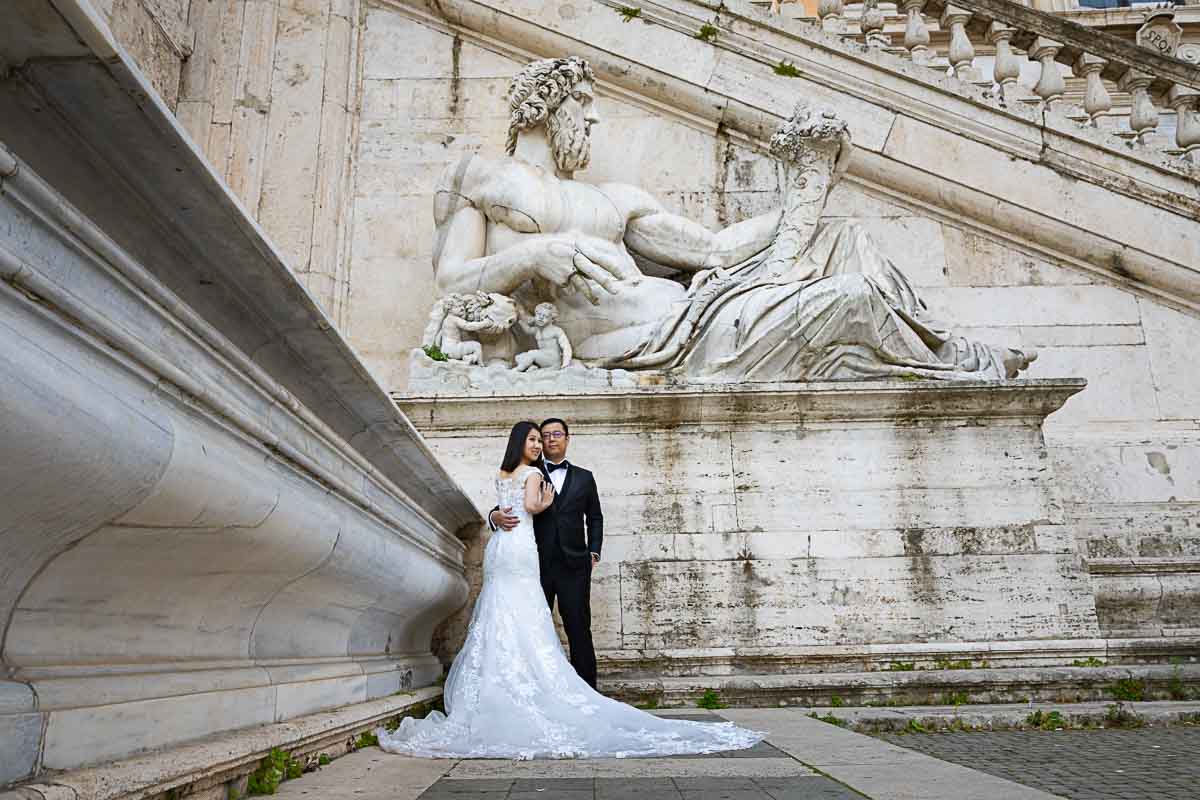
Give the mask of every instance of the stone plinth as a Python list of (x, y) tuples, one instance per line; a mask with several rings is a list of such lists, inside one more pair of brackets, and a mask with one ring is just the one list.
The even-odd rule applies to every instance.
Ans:
[(968, 657), (1004, 664), (1046, 663), (1043, 642), (1066, 654), (1095, 647), (1099, 635), (1090, 581), (1055, 499), (1053, 475), (1041, 432), (1042, 421), (1085, 384), (1080, 380), (1030, 380), (1002, 384), (899, 382), (679, 387), (571, 395), (403, 398), (397, 401), (483, 510), (492, 505), (490, 485), (512, 422), (561, 415), (572, 425), (569, 458), (596, 472), (605, 512), (604, 558), (594, 573), (592, 599), (594, 633), (605, 676), (723, 674), (744, 671), (878, 668), (890, 662)]

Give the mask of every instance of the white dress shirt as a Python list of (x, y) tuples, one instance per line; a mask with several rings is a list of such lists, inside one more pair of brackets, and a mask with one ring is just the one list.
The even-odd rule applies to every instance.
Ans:
[[(569, 464), (564, 468), (558, 469), (551, 472), (549, 474), (555, 490), (556, 494), (561, 494), (570, 465)], [(553, 463), (563, 463), (561, 462), (551, 462), (547, 461), (547, 467)]]

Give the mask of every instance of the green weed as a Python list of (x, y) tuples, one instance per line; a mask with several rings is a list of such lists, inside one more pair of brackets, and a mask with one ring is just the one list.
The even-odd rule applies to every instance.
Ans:
[(422, 348), (427, 357), (434, 361), (445, 362), (449, 360), (448, 356), (441, 350), (439, 346), (435, 344), (427, 345)]
[(1131, 702), (1144, 700), (1145, 694), (1145, 684), (1143, 680), (1131, 677), (1121, 679), (1113, 686), (1108, 688), (1114, 699), (1120, 701), (1126, 701)]
[(1060, 712), (1056, 710), (1048, 712), (1043, 712), (1040, 708), (1027, 716), (1025, 721), (1028, 726), (1048, 731), (1067, 727), (1067, 722)]
[(821, 716), (817, 715), (816, 712), (811, 712), (808, 716), (811, 718), (840, 727), (847, 727), (849, 724), (848, 720), (844, 720), (831, 713)]
[(701, 708), (712, 710), (726, 708), (729, 706), (722, 702), (717, 692), (712, 689), (706, 689), (701, 697), (697, 702), (697, 706)]
[(1077, 667), (1101, 667), (1105, 666), (1105, 662), (1103, 660), (1093, 657), (1088, 657), (1084, 659), (1075, 660), (1072, 662), (1072, 666)]

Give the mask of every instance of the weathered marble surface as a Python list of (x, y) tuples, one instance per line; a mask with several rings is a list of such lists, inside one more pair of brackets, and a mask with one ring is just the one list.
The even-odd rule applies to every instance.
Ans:
[(481, 507), (491, 507), (488, 485), (511, 421), (557, 414), (572, 424), (570, 459), (594, 471), (606, 510), (606, 549), (592, 580), (593, 631), (607, 675), (713, 673), (770, 668), (819, 669), (831, 649), (870, 665), (872, 647), (918, 642), (950, 650), (965, 643), (1009, 645), (1005, 660), (1040, 659), (1038, 640), (1093, 640), (1099, 635), (1090, 581), (1071, 531), (1065, 528), (1040, 427), (1045, 416), (1081, 388), (1077, 380), (949, 387), (909, 382), (645, 389), (569, 395), (413, 398), (398, 401)]
[[(779, 205), (779, 177), (761, 143), (799, 95), (829, 103), (847, 116), (858, 148), (847, 177), (830, 193), (826, 219), (853, 219), (882, 243), (934, 310), (973, 338), (1040, 352), (1030, 377), (1085, 376), (1090, 385), (1047, 421), (1047, 443), (1066, 496), (1065, 515), (1093, 558), (1178, 558), (1177, 573), (1096, 574), (1101, 624), (1111, 635), (1182, 636), (1196, 618), (1200, 573), (1191, 562), (1200, 489), (1187, 467), (1200, 455), (1200, 374), (1192, 365), (1190, 344), (1200, 335), (1193, 265), (1200, 262), (1197, 182), (1141, 151), (1087, 133), (1057, 115), (991, 108), (963, 86), (885, 54), (848, 54), (844, 43), (749, 12), (736, 0), (727, 3), (719, 47), (709, 47), (667, 24), (626, 25), (610, 7), (565, 3), (538, 10), (510, 0), (451, 0), (437, 14), (419, 2), (396, 2), (369, 11), (364, 21), (363, 117), (354, 208), (354, 275), (361, 288), (350, 307), (350, 336), (389, 389), (424, 394), (455, 392), (455, 387), (410, 380), (408, 346), (418, 341), (425, 311), (405, 303), (406, 296), (436, 291), (429, 268), (433, 224), (420, 232), (394, 222), (428, 215), (428, 193), (458, 146), (486, 155), (502, 152), (506, 79), (521, 67), (523, 54), (588, 53), (601, 68), (597, 141), (622, 135), (622, 148), (595, 148), (586, 179), (634, 182), (654, 192), (668, 208), (715, 229)], [(642, 13), (698, 25), (711, 19), (711, 9), (690, 0), (664, 0)], [(799, 66), (803, 78), (778, 78), (749, 56), (768, 45)], [(495, 385), (501, 391), (542, 392), (556, 388), (544, 382)], [(564, 392), (597, 388), (570, 380), (559, 385)], [(1138, 600), (1128, 607), (1118, 598), (1136, 589)], [(1158, 596), (1194, 598), (1159, 604)]]
[(280, 721), (429, 684), (441, 673), (429, 646), (433, 629), (466, 598), (461, 539), (482, 523), (477, 513), (220, 182), (89, 5), (57, 2), (62, 14), (18, 13), (0, 37), (0, 55), (13, 63), (13, 41), (25, 48), (23, 73), (0, 79), (0, 425), (0, 632), (0, 784), (45, 769), (67, 769), (238, 728)]
[[(610, 6), (558, 3), (544, 8), (507, 0), (452, 0), (433, 8), (415, 0), (370, 9), (364, 21), (363, 109), (354, 200), (353, 265), (356, 287), (348, 318), (350, 336), (387, 387), (406, 389), (408, 348), (418, 342), (425, 309), (409, 309), (403, 298), (433, 290), (431, 222), (421, 231), (394, 222), (428, 215), (428, 197), (441, 171), (464, 149), (491, 157), (504, 151), (504, 87), (526, 54), (584, 53), (599, 66), (600, 142), (619, 140), (621, 147), (596, 147), (585, 180), (634, 182), (660, 198), (669, 209), (716, 229), (779, 205), (779, 176), (764, 151), (765, 139), (800, 97), (832, 105), (848, 119), (858, 148), (845, 183), (834, 191), (827, 217), (852, 217), (865, 225), (917, 287), (987, 287), (976, 259), (949, 252), (965, 238), (993, 248), (999, 269), (1038, 272), (1022, 284), (1035, 297), (1050, 285), (1107, 282), (1195, 308), (1196, 202), (1195, 181), (1174, 171), (1166, 162), (1053, 114), (1041, 116), (1026, 108), (996, 109), (959, 83), (884, 53), (851, 53), (847, 45), (807, 28), (788, 27), (732, 1), (716, 47), (698, 41), (666, 20), (698, 25), (712, 19), (712, 9), (692, 0), (668, 0), (642, 10), (656, 22), (628, 26)], [(802, 70), (802, 78), (775, 77), (757, 54), (767, 46)], [(1046, 326), (1078, 306), (1051, 292), (1039, 306), (1053, 305), (1053, 313), (1038, 323)], [(1007, 315), (1026, 306), (1006, 298), (989, 306)], [(1032, 376), (1073, 374), (1038, 364)], [(950, 322), (973, 325), (969, 311)]]

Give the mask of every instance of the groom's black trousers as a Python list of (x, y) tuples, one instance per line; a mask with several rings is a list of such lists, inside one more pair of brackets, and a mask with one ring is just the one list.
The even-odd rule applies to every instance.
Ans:
[(590, 629), (590, 578), (592, 565), (589, 560), (581, 564), (568, 563), (559, 547), (551, 547), (551, 553), (540, 565), (541, 584), (552, 613), (557, 598), (559, 612), (568, 640), (571, 663), (578, 675), (594, 689), (597, 682), (596, 658)]

